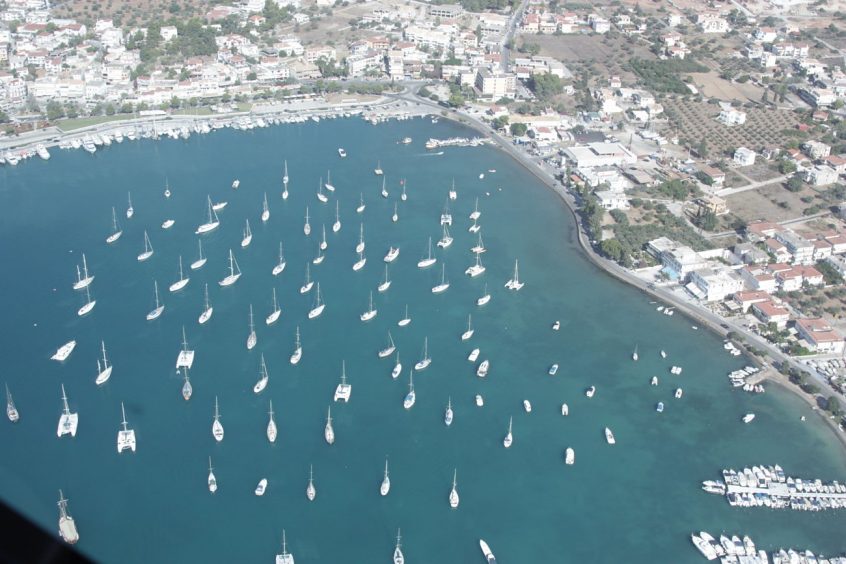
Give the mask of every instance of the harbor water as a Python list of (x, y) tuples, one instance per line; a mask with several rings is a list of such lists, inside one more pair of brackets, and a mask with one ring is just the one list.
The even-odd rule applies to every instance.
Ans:
[[(373, 126), (357, 118), (238, 131), (222, 130), (185, 140), (127, 141), (95, 152), (53, 150), (52, 159), (0, 170), (0, 243), (3, 355), (0, 376), (10, 387), (22, 420), (0, 422), (0, 497), (55, 534), (61, 488), (80, 534), (78, 548), (100, 562), (271, 562), (280, 549), (283, 528), (296, 562), (389, 562), (399, 527), (407, 562), (482, 563), (478, 539), (485, 538), (500, 562), (693, 562), (702, 560), (688, 538), (696, 530), (750, 534), (760, 548), (799, 547), (830, 555), (845, 550), (846, 513), (734, 508), (699, 487), (723, 468), (778, 464), (790, 475), (846, 482), (846, 456), (833, 435), (800, 399), (774, 387), (757, 396), (731, 390), (725, 374), (748, 363), (725, 353), (720, 340), (679, 315), (661, 315), (647, 297), (602, 274), (581, 255), (574, 241), (572, 219), (555, 194), (493, 146), (424, 149), (426, 139), (475, 135), (458, 124), (417, 119)], [(415, 264), (443, 234), (439, 221), (453, 179), (459, 197), (450, 203), (453, 243), (428, 270)], [(194, 272), (187, 268), (198, 257), (196, 227), (206, 219), (206, 197), (229, 204), (220, 214), (221, 228), (201, 238), (208, 264)], [(327, 307), (321, 317), (308, 320), (316, 291), (301, 295), (306, 266), (316, 255), (324, 223), (329, 244), (323, 264), (309, 266)], [(175, 364), (184, 328), (196, 357), (191, 374), (193, 397), (186, 403)], [(85, 318), (76, 316), (86, 297), (71, 288), (84, 251), (94, 280), (90, 289), (97, 306)], [(56, 438), (63, 383), (80, 424), (76, 438)], [(477, 236), (467, 230), (478, 197), (485, 274), (468, 278)], [(115, 451), (122, 401), (137, 438), (137, 453)], [(411, 368), (421, 358), (425, 336), (432, 364), (414, 376), (416, 405), (403, 410)], [(95, 386), (101, 339), (115, 368), (107, 384)], [(348, 405), (332, 403), (343, 360), (353, 391)], [(399, 379), (390, 378), (396, 357), (377, 358), (391, 331), (404, 367)], [(222, 289), (231, 248), (244, 274), (236, 284)], [(400, 247), (400, 257), (389, 266), (390, 290), (376, 292), (385, 275), (383, 257), (391, 245)], [(478, 346), (491, 369), (483, 380), (466, 356)], [(253, 394), (262, 352), (271, 376), (266, 391)], [(217, 396), (226, 437), (218, 444), (210, 433)], [(170, 294), (181, 254), (190, 283), (183, 291)], [(56, 348), (74, 338), (79, 343), (66, 363), (49, 360)], [(329, 169), (335, 190), (324, 205), (314, 195)], [(361, 221), (364, 225), (366, 266), (353, 272)], [(270, 398), (280, 434), (274, 445), (265, 436)], [(213, 317), (199, 326), (204, 283), (208, 283)], [(166, 309), (159, 320), (144, 319), (154, 305), (154, 279)], [(517, 258), (525, 287), (517, 293), (506, 289)], [(265, 325), (275, 287), (282, 313), (275, 326)], [(304, 357), (296, 367), (288, 362), (299, 325)], [(247, 351), (249, 305), (255, 310), (257, 346)], [(146, 228), (155, 252), (150, 261), (137, 262)], [(330, 403), (336, 439), (330, 447), (322, 436)], [(113, 205), (124, 235), (108, 246)], [(389, 496), (378, 494), (387, 456), (392, 486)], [(287, 265), (281, 276), (271, 276), (282, 240)], [(461, 506), (451, 510), (448, 501), (455, 469)], [(206, 485), (209, 455), (219, 484), (213, 496)], [(290, 171), (289, 199), (281, 199), (283, 160)], [(310, 465), (314, 468), (316, 500), (305, 499)], [(441, 281), (441, 263), (451, 287), (440, 295), (430, 289)], [(371, 290), (378, 316), (362, 323)], [(514, 443), (507, 451), (501, 444), (512, 415)], [(240, 245), (247, 218), (254, 237), (249, 248)], [(451, 428), (442, 421), (449, 398), (456, 416)], [(272, 215), (267, 223), (259, 220), (266, 191)], [(475, 305), (486, 284), (493, 299), (483, 307)], [(269, 480), (264, 497), (252, 493), (261, 477)], [(136, 215), (126, 220), (127, 192), (131, 192)], [(373, 173), (380, 163), (389, 197), (380, 197), (382, 178)], [(460, 341), (471, 313), (474, 337)], [(575, 449), (575, 465), (564, 465), (565, 448)], [(605, 443), (604, 427), (614, 430), (616, 445)], [(412, 323), (398, 328), (407, 303)], [(312, 235), (302, 233), (307, 205)], [(333, 234), (337, 200), (342, 228)], [(749, 411), (758, 415), (750, 425), (740, 421)], [(355, 213), (362, 192), (367, 209)]]

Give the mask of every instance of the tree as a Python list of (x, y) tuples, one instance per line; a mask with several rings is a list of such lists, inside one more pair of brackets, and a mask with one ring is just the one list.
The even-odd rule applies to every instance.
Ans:
[(464, 97), (459, 93), (454, 93), (449, 96), (448, 103), (451, 107), (460, 107), (464, 105), (465, 101)]
[(563, 86), (560, 78), (556, 75), (549, 73), (532, 75), (528, 83), (529, 87), (538, 99), (542, 100), (546, 100), (562, 92)]
[(46, 109), (47, 117), (48, 121), (54, 121), (63, 117), (64, 117), (65, 113), (63, 106), (57, 100), (52, 100), (48, 102)]
[(708, 231), (714, 231), (719, 223), (716, 214), (712, 211), (705, 211), (704, 213), (700, 212), (697, 216), (693, 218), (693, 223), (702, 229)]
[(794, 174), (788, 181), (786, 184), (787, 189), (792, 192), (798, 192), (802, 189), (803, 183), (801, 178), (798, 174)]
[(503, 115), (494, 119), (491, 124), (492, 127), (497, 130), (505, 128), (508, 124), (509, 120), (508, 116)]
[(779, 170), (782, 174), (788, 174), (796, 172), (796, 164), (792, 161), (785, 159), (781, 159), (778, 166)]
[(512, 123), (510, 126), (510, 133), (514, 136), (524, 136), (529, 128), (523, 123)]
[(253, 81), (257, 80), (257, 73), (254, 71), (250, 71), (252, 72), (249, 72), (246, 78), (249, 81)]
[(619, 240), (615, 238), (612, 238), (601, 241), (600, 245), (600, 252), (606, 257), (619, 263), (622, 261), (625, 254), (622, 246)]
[(831, 413), (836, 416), (840, 416), (842, 414), (842, 410), (840, 406), (839, 401), (837, 397), (832, 395), (827, 398), (827, 410)]

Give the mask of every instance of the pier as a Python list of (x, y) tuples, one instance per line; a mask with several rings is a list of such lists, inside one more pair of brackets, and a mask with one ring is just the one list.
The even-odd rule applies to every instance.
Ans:
[(804, 480), (800, 478), (786, 477), (780, 466), (770, 467), (756, 466), (738, 471), (723, 470), (724, 481), (707, 481), (703, 483), (703, 489), (710, 493), (725, 495), (730, 505), (744, 507), (768, 507), (776, 509), (786, 508), (807, 511), (816, 511), (846, 508), (846, 486), (836, 481), (824, 483), (820, 480)]

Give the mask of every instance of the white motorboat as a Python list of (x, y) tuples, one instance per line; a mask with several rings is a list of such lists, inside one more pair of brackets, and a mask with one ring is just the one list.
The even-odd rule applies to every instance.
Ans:
[(266, 387), (268, 383), (269, 379), (269, 375), (264, 358), (263, 353), (261, 354), (259, 379), (254, 386), (253, 390), (255, 394), (261, 393)]
[(308, 207), (306, 207), (305, 221), (303, 229), (304, 233), (306, 236), (310, 235), (311, 231), (311, 227), (309, 221), (309, 214)]
[(348, 384), (346, 380), (345, 369), (345, 361), (342, 361), (342, 370), (341, 381), (336, 388), (334, 396), (334, 401), (336, 402), (341, 401), (348, 402), (351, 396), (351, 384)]
[(277, 276), (283, 272), (285, 268), (286, 264), (283, 251), (283, 245), (280, 240), (279, 249), (279, 262), (273, 267), (272, 272), (272, 276)]
[(385, 358), (391, 355), (397, 349), (391, 335), (390, 330), (388, 333), (389, 343), (387, 347), (382, 349), (378, 352), (378, 358)]
[(345, 158), (347, 155), (347, 153), (344, 148), (338, 148), (338, 153), (341, 158)]
[(257, 485), (255, 492), (254, 492), (256, 496), (263, 496), (265, 492), (267, 487), (268, 481), (266, 478), (262, 478)]
[(161, 228), (165, 230), (169, 229), (175, 224), (175, 220), (171, 219), (167, 219), (161, 224)]
[(483, 378), (487, 376), (489, 369), (490, 365), (490, 361), (486, 359), (481, 362), (476, 372), (478, 377)]
[(479, 541), (480, 547), (486, 560), (488, 564), (496, 564), (496, 560), (495, 557), (487, 544), (484, 540), (480, 539)]
[(106, 238), (106, 241), (109, 245), (115, 242), (122, 236), (122, 231), (120, 228), (116, 219), (116, 212), (114, 206), (112, 209), (113, 229), (111, 234)]
[(76, 345), (77, 344), (75, 340), (71, 340), (60, 347), (57, 350), (51, 357), (51, 359), (61, 362), (65, 361), (70, 355), (73, 351)]
[(309, 501), (313, 501), (316, 497), (316, 489), (314, 485), (313, 476), (313, 466), (310, 466), (310, 476), (309, 481), (306, 492), (307, 498)]
[(445, 411), (444, 420), (445, 425), (449, 427), (452, 423), (454, 418), (454, 413), (451, 404), (451, 398), (448, 398), (448, 403), (447, 407)]
[(294, 564), (294, 558), (292, 554), (287, 552), (285, 530), (283, 529), (282, 553), (276, 555), (275, 564)]
[(75, 544), (79, 541), (79, 536), (74, 519), (69, 514), (67, 510), (67, 501), (63, 496), (61, 489), (60, 492), (60, 498), (58, 504), (60, 515), (58, 523), (59, 529), (59, 533), (63, 540), (69, 544)]
[(449, 288), (450, 284), (446, 281), (445, 274), (445, 264), (442, 263), (442, 275), (441, 282), (432, 288), (432, 293), (436, 294), (445, 292)]
[(466, 331), (461, 335), (461, 340), (464, 341), (468, 340), (472, 337), (474, 333), (474, 329), (472, 327), (472, 319), (471, 314), (468, 314), (468, 327)]
[(277, 436), (277, 426), (275, 422), (273, 409), (272, 404), (272, 398), (269, 401), (269, 419), (266, 430), (266, 434), (267, 438), (270, 443), (275, 443)]
[(454, 509), (459, 506), (460, 500), (457, 490), (457, 468), (454, 472), (454, 477), (452, 487), (449, 496), (449, 503), (450, 507)]
[(217, 395), (215, 398), (215, 410), (214, 419), (212, 427), (212, 433), (214, 438), (217, 442), (221, 442), (224, 437), (224, 429), (222, 423), (220, 422), (220, 418), (218, 400)]
[(80, 307), (77, 313), (80, 317), (84, 316), (90, 313), (93, 309), (96, 304), (96, 300), (92, 300), (90, 295), (90, 291), (88, 286), (85, 287), (86, 299), (86, 303)]
[(506, 288), (516, 291), (519, 291), (524, 285), (524, 283), (519, 281), (518, 262), (519, 261), (515, 260), (515, 264), (514, 273), (512, 279), (508, 280), (505, 285)]
[(201, 314), (198, 319), (198, 324), (205, 324), (211, 317), (213, 313), (213, 308), (210, 303), (209, 299), (208, 290), (208, 286), (207, 282), (204, 286), (204, 308)]
[(447, 225), (443, 225), (443, 234), (441, 239), (437, 242), (437, 246), (445, 249), (449, 247), (452, 243), (453, 239), (450, 234)]
[(147, 320), (150, 321), (154, 320), (160, 317), (164, 309), (165, 305), (160, 303), (159, 298), (157, 286), (157, 281), (154, 280), (154, 286), (155, 308), (148, 313), (146, 317)]
[(403, 401), (403, 407), (408, 410), (415, 404), (416, 399), (416, 395), (413, 384), (413, 372), (410, 372), (409, 391), (406, 395)]
[(203, 254), (202, 245), (202, 241), (198, 239), (199, 254), (199, 258), (190, 265), (191, 270), (197, 270), (203, 267), (207, 263), (207, 258)]
[(334, 444), (335, 440), (335, 436), (334, 431), (332, 424), (331, 411), (331, 405), (328, 409), (327, 420), (324, 431), (324, 437), (326, 442), (330, 445)]
[(560, 330), (561, 323), (559, 323), (561, 322), (557, 320), (553, 323), (552, 328), (553, 329), (551, 330), (556, 331)]
[(237, 262), (231, 249), (230, 248), (229, 255), (229, 274), (223, 279), (219, 281), (219, 286), (224, 287), (230, 286), (233, 284), (240, 278), (241, 272)]
[(262, 208), (262, 212), (260, 218), (262, 222), (267, 222), (270, 218), (270, 213), (268, 201), (266, 192), (265, 191)]
[(427, 268), (434, 264), (437, 260), (432, 254), (432, 241), (431, 236), (428, 241), (428, 252), (426, 257), (421, 259), (417, 264), (418, 268)]
[(75, 438), (78, 426), (78, 413), (72, 413), (69, 408), (68, 401), (63, 384), (61, 386), (63, 407), (58, 424), (57, 431), (57, 436), (61, 438), (63, 436), (68, 434)]
[(136, 450), (136, 439), (134, 430), (128, 428), (128, 424), (126, 420), (124, 405), (121, 401), (122, 419), (122, 429), (118, 431), (117, 440), (117, 450), (118, 454), (122, 453), (125, 450), (130, 450), (134, 453)]
[(300, 339), (300, 335), (299, 326), (297, 326), (296, 331), (295, 349), (290, 358), (290, 364), (294, 365), (298, 364), (302, 357), (302, 348)]
[(479, 394), (478, 393), (475, 397), (475, 402), (478, 408), (479, 407), (483, 407), (484, 405), (484, 398)]
[(477, 306), (481, 306), (486, 305), (489, 301), (490, 303), (491, 296), (488, 292), (487, 288), (487, 284), (485, 284), (484, 291), (482, 295), (476, 300)]
[(16, 407), (11, 393), (8, 387), (8, 384), (5, 385), (6, 397), (6, 404), (7, 402), (6, 411), (7, 417), (11, 423), (15, 423), (19, 421), (20, 415)]
[(271, 325), (275, 323), (279, 318), (281, 314), (281, 309), (278, 305), (276, 296), (275, 287), (272, 290), (273, 304), (273, 308), (270, 314), (266, 318), (266, 324)]
[(179, 279), (175, 282), (170, 285), (169, 290), (171, 292), (177, 292), (183, 289), (190, 282), (190, 278), (184, 276), (182, 258), (180, 254), (178, 262)]
[(595, 386), (591, 386), (586, 390), (585, 394), (587, 398), (593, 398), (595, 394), (596, 389)]
[(606, 440), (608, 444), (612, 445), (616, 444), (616, 440), (611, 430), (607, 427), (604, 429)]
[(659, 382), (657, 376), (653, 376), (650, 381), (650, 385), (655, 386), (657, 386)]
[(361, 321), (366, 322), (372, 320), (376, 316), (378, 312), (373, 305), (372, 292), (370, 292), (369, 305), (369, 309), (363, 312), (360, 316)]
[(234, 179), (236, 180), (233, 180), (231, 187), (236, 190), (238, 189), (240, 185), (240, 180), (238, 179)]
[(530, 414), (532, 410), (532, 406), (529, 400), (525, 399), (527, 400), (523, 400), (523, 404), (525, 412)]
[(385, 467), (384, 474), (382, 482), (380, 486), (380, 494), (383, 496), (387, 496), (390, 490), (391, 486), (388, 469), (388, 460), (386, 459), (385, 463)]
[(683, 394), (683, 390), (681, 388), (677, 388), (674, 394), (675, 399), (679, 399), (681, 398)]
[(388, 277), (388, 266), (386, 263), (385, 268), (385, 278), (383, 282), (378, 285), (377, 289), (380, 293), (387, 291), (390, 287), (391, 281)]
[(548, 371), (548, 374), (552, 376), (556, 375), (557, 371), (558, 371), (559, 365), (556, 363), (551, 365)]
[(428, 354), (428, 337), (424, 337), (424, 345), (423, 354), (421, 360), (416, 363), (414, 368), (418, 371), (421, 371), (427, 368), (431, 363), (431, 359)]
[(742, 417), (742, 421), (745, 423), (749, 423), (755, 419), (756, 415), (753, 413), (747, 413)]
[(104, 341), (101, 341), (101, 349), (103, 357), (101, 366), (99, 359), (98, 360), (98, 372), (94, 383), (99, 386), (108, 381), (112, 372), (112, 366), (107, 358), (105, 348)]
[(482, 265), (481, 260), (481, 255), (476, 253), (476, 261), (474, 265), (472, 265), (466, 269), (465, 273), (471, 277), (475, 277), (480, 275), (485, 272), (486, 268)]
[(217, 483), (216, 478), (213, 472), (213, 468), (212, 466), (211, 459), (209, 456), (209, 471), (208, 478), (207, 483), (208, 481), (208, 488), (211, 493), (215, 493), (217, 490)]
[(222, 211), (228, 204), (228, 202), (226, 201), (219, 201), (221, 202), (216, 202), (212, 204), (212, 210), (216, 212)]
[(252, 239), (252, 235), (249, 222), (247, 218), (245, 228), (243, 233), (243, 237), (241, 243), (241, 248), (245, 248), (250, 245)]
[(513, 443), (513, 439), (512, 428), (513, 416), (509, 420), (508, 432), (507, 433), (503, 440), (503, 446), (508, 449)]
[(562, 416), (568, 416), (569, 414), (569, 408), (567, 403), (563, 403), (561, 407), (561, 412)]
[(658, 413), (662, 413), (664, 410), (664, 403), (659, 401), (656, 406), (656, 410)]
[(389, 263), (394, 261), (398, 257), (399, 253), (399, 248), (391, 246), (388, 251), (384, 258), (384, 262)]
[(568, 447), (565, 452), (565, 463), (568, 465), (573, 465), (575, 460), (575, 455), (574, 450), (572, 447)]
[(411, 321), (411, 319), (408, 313), (408, 306), (406, 303), (405, 312), (405, 316), (397, 322), (398, 326), (403, 327), (407, 326)]
[(208, 213), (206, 222), (198, 226), (195, 232), (197, 234), (204, 234), (213, 231), (219, 227), (220, 223), (215, 207), (212, 203), (210, 196), (207, 196)]
[(154, 251), (152, 247), (151, 243), (146, 230), (144, 232), (144, 251), (137, 256), (137, 260), (140, 262), (143, 262), (147, 260), (153, 255)]

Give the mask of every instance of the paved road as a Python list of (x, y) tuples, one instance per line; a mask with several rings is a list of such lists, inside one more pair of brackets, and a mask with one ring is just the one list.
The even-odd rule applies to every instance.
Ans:
[(502, 72), (508, 72), (509, 64), (510, 51), (507, 47), (508, 42), (512, 39), (517, 28), (522, 18), (522, 14), (528, 4), (529, 0), (522, 0), (519, 7), (513, 11), (512, 15), (509, 19), (504, 37), (503, 38), (500, 48), (501, 54), (501, 66)]
[(789, 174), (762, 181), (755, 182), (738, 188), (726, 188), (715, 192), (718, 196), (723, 197), (751, 190), (754, 190), (770, 184), (784, 182), (788, 180), (793, 175)]

